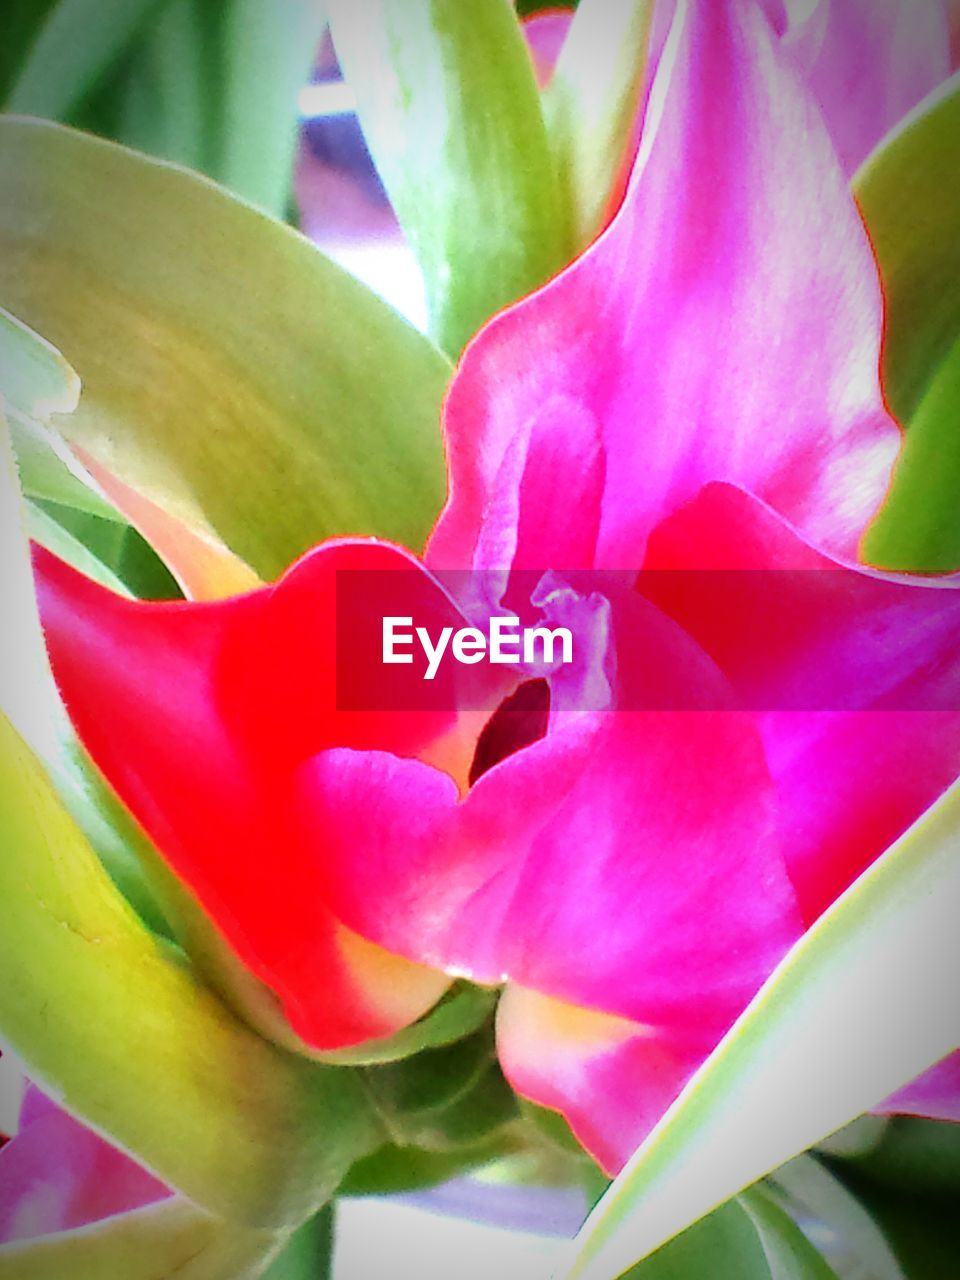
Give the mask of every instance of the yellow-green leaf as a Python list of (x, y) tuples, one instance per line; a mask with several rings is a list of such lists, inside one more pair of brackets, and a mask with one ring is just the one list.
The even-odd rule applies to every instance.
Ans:
[[(295, 232), (195, 175), (58, 126), (0, 118), (0, 299), (65, 353), (83, 381), (82, 403), (61, 429), (101, 484), (112, 475), (142, 504), (213, 547), (224, 544), (261, 578), (273, 578), (312, 543), (333, 534), (377, 534), (419, 547), (443, 502), (444, 481), (438, 414), (450, 367), (431, 343)], [(133, 521), (158, 546), (142, 517)]]
[(960, 336), (960, 291), (955, 286), (960, 274), (960, 133), (960, 71), (918, 107), (872, 154), (854, 177), (854, 188), (878, 259), (887, 305), (883, 376), (886, 396), (899, 422), (909, 425), (939, 366)]

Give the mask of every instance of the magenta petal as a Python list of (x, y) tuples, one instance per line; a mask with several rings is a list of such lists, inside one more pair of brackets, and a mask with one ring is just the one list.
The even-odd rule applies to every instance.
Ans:
[(846, 173), (852, 174), (888, 131), (950, 74), (950, 39), (948, 14), (941, 0), (843, 0), (786, 0), (786, 21), (781, 48), (805, 80), (820, 107)]
[[(781, 519), (746, 493), (717, 484), (662, 524), (651, 539), (647, 570), (751, 570), (717, 576), (723, 599), (713, 599), (708, 573), (643, 575), (655, 599), (711, 654), (746, 704), (768, 708), (756, 718), (779, 799), (785, 853), (807, 922), (812, 921), (953, 783), (960, 768), (960, 578), (896, 580), (829, 560), (812, 551)], [(776, 629), (757, 627), (758, 612), (781, 623)]]
[(882, 1113), (910, 1115), (960, 1123), (960, 1052), (955, 1052), (886, 1100), (876, 1110)]
[[(326, 836), (328, 901), (347, 926), (399, 954), (488, 982), (511, 981), (574, 1004), (689, 1033), (719, 1034), (739, 1012), (800, 931), (794, 899), (780, 856), (773, 792), (751, 717), (732, 710), (556, 713), (544, 738), (489, 769), (461, 801), (449, 780), (424, 765), (380, 753), (324, 752), (303, 769), (298, 783), (303, 821)], [(671, 672), (692, 697), (715, 709), (724, 695), (723, 679), (680, 630), (642, 600), (616, 606), (620, 687)]]
[(138, 1164), (31, 1088), (24, 1101), (20, 1131), (0, 1152), (0, 1244), (73, 1230), (168, 1198), (173, 1193)]
[[(861, 531), (881, 499), (900, 436), (883, 407), (878, 379), (882, 300), (870, 247), (816, 106), (777, 50), (773, 32), (759, 7), (744, 0), (694, 0), (681, 6), (659, 63), (640, 151), (626, 201), (604, 236), (562, 275), (491, 322), (470, 345), (449, 395), (445, 422), (452, 492), (427, 551), (431, 564), (466, 568), (493, 544), (508, 553), (520, 527), (533, 549), (513, 551), (528, 565), (536, 554), (536, 506), (551, 493), (582, 485), (602, 445), (603, 487), (598, 503), (585, 489), (570, 510), (570, 523), (583, 531), (578, 545), (560, 544), (546, 567), (565, 568), (563, 554), (577, 555), (596, 537), (593, 563), (619, 569), (640, 564), (650, 528), (710, 479), (729, 479), (751, 488), (819, 543), (853, 556)], [(501, 499), (504, 469), (547, 415), (557, 463), (522, 495), (530, 517), (507, 510)]]

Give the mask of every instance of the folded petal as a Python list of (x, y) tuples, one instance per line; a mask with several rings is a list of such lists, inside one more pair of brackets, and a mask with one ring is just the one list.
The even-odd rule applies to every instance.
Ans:
[[(305, 558), (276, 585), (239, 598), (209, 604), (146, 604), (124, 600), (86, 580), (45, 552), (36, 553), (40, 608), (56, 677), (80, 736), (111, 784), (245, 965), (279, 997), (296, 1032), (312, 1046), (328, 1048), (386, 1033), (420, 1015), (442, 992), (446, 979), (381, 953), (337, 925), (323, 900), (316, 872), (317, 857), (291, 837), (288, 812), (290, 775), (298, 759), (336, 743), (375, 745), (411, 756), (436, 750), (446, 761), (451, 741), (458, 742), (457, 707), (443, 678), (424, 686), (423, 710), (398, 714), (384, 698), (370, 711), (341, 711), (338, 705), (336, 603), (337, 575), (346, 571), (396, 583), (399, 598), (376, 602), (396, 611), (422, 612), (433, 626), (459, 616), (442, 590), (408, 556), (381, 544), (330, 544)], [(380, 662), (340, 644), (344, 666), (353, 660), (374, 679)]]
[(25, 1097), (18, 1134), (0, 1151), (0, 1244), (68, 1231), (166, 1199), (173, 1193), (134, 1161), (59, 1108), (32, 1086)]
[[(566, 529), (546, 567), (639, 566), (648, 534), (661, 517), (712, 479), (730, 479), (751, 488), (818, 542), (852, 555), (860, 533), (881, 499), (899, 439), (878, 388), (882, 301), (869, 244), (816, 105), (777, 49), (774, 33), (759, 7), (746, 1), (683, 0), (678, 9), (658, 66), (631, 185), (621, 210), (601, 239), (553, 282), (493, 320), (470, 345), (448, 397), (445, 420), (451, 490), (427, 554), (432, 565), (504, 567), (504, 553), (528, 564), (544, 551), (536, 516), (547, 495), (573, 493)], [(546, 447), (554, 464), (525, 471), (520, 459)]]
[(782, 519), (749, 495), (730, 486), (714, 485), (661, 525), (652, 538), (641, 587), (713, 657), (745, 705), (754, 709), (779, 800), (785, 853), (807, 922), (811, 922), (954, 781), (960, 772), (960, 578), (898, 579), (831, 560), (813, 551)]

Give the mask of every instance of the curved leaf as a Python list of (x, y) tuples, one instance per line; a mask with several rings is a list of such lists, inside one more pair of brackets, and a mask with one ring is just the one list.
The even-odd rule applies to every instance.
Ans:
[(960, 276), (960, 183), (950, 179), (960, 171), (960, 76), (959, 72), (925, 101), (881, 144), (855, 176), (854, 186), (878, 259), (888, 310), (884, 358), (884, 385), (889, 404), (901, 423), (909, 425), (934, 375), (960, 335), (960, 290), (949, 285)]
[(960, 966), (960, 934), (955, 927), (960, 896), (960, 788), (958, 783), (826, 912), (791, 951), (602, 1198), (584, 1228), (568, 1280), (609, 1280), (729, 1197), (882, 1100), (960, 1045), (960, 1016), (953, 979)]
[(32, 1077), (88, 1124), (106, 1134), (165, 1181), (214, 1213), (258, 1226), (295, 1225), (328, 1197), (354, 1160), (374, 1149), (383, 1138), (354, 1071), (319, 1067), (275, 1049), (239, 1021), (137, 919), (114, 888), (90, 848), (54, 794), (39, 765), (5, 719), (0, 719), (0, 823), (5, 835), (5, 854), (0, 863), (0, 895), (4, 903), (4, 927), (0, 936), (0, 1035), (28, 1064)]
[(569, 259), (567, 211), (560, 194), (530, 57), (508, 0), (334, 0), (329, 5), (331, 28), (341, 65), (357, 99), (357, 110), (372, 156), (424, 274), (432, 330), (443, 348), (454, 356), (492, 314), (540, 285)]
[(126, 512), (123, 494), (139, 508), (133, 519), (158, 546), (145, 522), (143, 503), (214, 547), (224, 544), (262, 578), (273, 578), (311, 544), (333, 534), (377, 534), (419, 547), (442, 501), (444, 482), (438, 411), (450, 368), (432, 344), (301, 237), (198, 177), (58, 126), (3, 118), (0, 122), (0, 298), (65, 352), (84, 382), (79, 410), (59, 426), (102, 485), (113, 475), (121, 487), (108, 493)]

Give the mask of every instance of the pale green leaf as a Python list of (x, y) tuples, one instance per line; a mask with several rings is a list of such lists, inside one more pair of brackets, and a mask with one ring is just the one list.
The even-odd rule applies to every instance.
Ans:
[(80, 381), (75, 371), (52, 345), (0, 306), (0, 394), (8, 412), (13, 411), (31, 419), (46, 420), (52, 413), (71, 413), (76, 409), (80, 394)]
[(901, 423), (909, 425), (939, 366), (960, 338), (960, 291), (954, 286), (960, 275), (960, 133), (960, 71), (919, 106), (874, 152), (855, 176), (854, 187), (878, 260), (888, 309), (884, 348), (884, 387), (889, 404)]
[(445, 487), (438, 413), (451, 368), (432, 344), (300, 236), (197, 176), (57, 126), (3, 118), (0, 122), (0, 297), (62, 350), (84, 380), (83, 402), (62, 430), (103, 485), (105, 471), (126, 485), (126, 506), (111, 489), (110, 496), (163, 552), (142, 511), (174, 521), (207, 546), (226, 546), (262, 578), (273, 578), (312, 543), (335, 534), (379, 534), (419, 548), (438, 513)]
[(936, 804), (832, 906), (795, 946), (602, 1198), (582, 1231), (568, 1280), (610, 1280), (720, 1203), (879, 1102), (960, 1045), (960, 1011), (955, 996), (955, 976), (960, 968), (960, 932), (956, 927), (960, 895), (960, 783)]
[(356, 95), (358, 115), (376, 166), (424, 274), (432, 332), (445, 350), (454, 356), (492, 314), (542, 284), (570, 258), (569, 216), (560, 192), (529, 54), (509, 0), (332, 0), (328, 5), (333, 37), (346, 78)]
[(107, 1134), (164, 1180), (212, 1212), (256, 1226), (295, 1225), (328, 1197), (354, 1160), (377, 1147), (383, 1138), (355, 1071), (320, 1067), (274, 1048), (235, 1017), (163, 943), (146, 930), (113, 886), (86, 841), (57, 798), (40, 766), (4, 718), (0, 723), (0, 822), (6, 848), (0, 864), (0, 896), (4, 903), (4, 927), (0, 937), (0, 1037), (26, 1062), (32, 1077), (90, 1125)]
[(80, 385), (78, 376), (58, 351), (14, 316), (0, 307), (0, 401), (5, 407), (24, 490), (28, 495), (60, 502), (111, 518), (121, 518), (96, 490), (96, 486), (53, 432), (45, 425), (54, 414), (73, 413), (79, 401)]
[(543, 95), (544, 111), (563, 196), (572, 211), (575, 248), (584, 248), (602, 228), (617, 195), (637, 127), (637, 119), (645, 78), (653, 0), (580, 0), (550, 82)]

